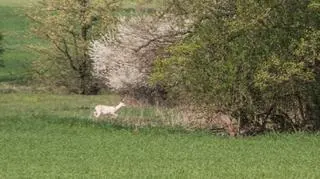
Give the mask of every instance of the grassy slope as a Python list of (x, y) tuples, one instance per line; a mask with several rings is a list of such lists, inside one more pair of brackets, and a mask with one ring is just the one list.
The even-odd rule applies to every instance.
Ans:
[(33, 58), (33, 54), (27, 51), (25, 47), (29, 44), (37, 42), (35, 39), (31, 39), (27, 34), (28, 27), (28, 23), (25, 18), (22, 9), (18, 6), (26, 5), (33, 0), (21, 1), (16, 1), (0, 0), (0, 31), (4, 34), (4, 39), (3, 43), (5, 48), (5, 52), (2, 57), (4, 59), (5, 67), (0, 69), (0, 82), (20, 81), (26, 76), (27, 68), (30, 64), (30, 60)]
[[(93, 177), (122, 178), (148, 178), (153, 177), (166, 178), (320, 178), (320, 172), (320, 143), (319, 136), (303, 134), (277, 136), (273, 135), (242, 139), (234, 139), (217, 137), (204, 133), (192, 133), (163, 129), (143, 129), (138, 132), (125, 128), (111, 126), (103, 123), (98, 124), (88, 121), (88, 117), (94, 104), (120, 100), (116, 97), (108, 96), (63, 96), (41, 95), (8, 94), (0, 96), (0, 145), (0, 178), (18, 178), (22, 177), (35, 178), (54, 178), (58, 177), (65, 178)], [(127, 112), (131, 108), (126, 108), (121, 112), (120, 116)]]

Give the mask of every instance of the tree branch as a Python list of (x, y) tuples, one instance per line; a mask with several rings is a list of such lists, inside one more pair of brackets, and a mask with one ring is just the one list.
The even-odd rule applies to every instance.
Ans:
[(133, 49), (136, 53), (140, 51), (144, 48), (146, 48), (154, 42), (158, 41), (163, 40), (162, 42), (166, 42), (165, 41), (172, 43), (172, 41), (168, 40), (164, 40), (167, 38), (173, 38), (179, 36), (187, 35), (188, 34), (193, 32), (191, 31), (187, 31), (183, 32), (178, 32), (174, 34), (164, 35), (155, 37), (149, 40), (144, 44), (135, 49)]

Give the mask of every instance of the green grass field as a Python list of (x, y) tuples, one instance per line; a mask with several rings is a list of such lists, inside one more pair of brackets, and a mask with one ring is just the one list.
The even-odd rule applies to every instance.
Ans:
[[(120, 99), (115, 96), (70, 96), (23, 94), (1, 94), (0, 99), (0, 145), (0, 178), (316, 178), (320, 178), (320, 144), (319, 135), (314, 134), (274, 135), (235, 139), (227, 137), (218, 137), (205, 132), (191, 132), (172, 129), (146, 127), (137, 131), (131, 128), (115, 126), (108, 123), (98, 123), (90, 121), (90, 114), (94, 105), (98, 103), (115, 104)], [(120, 112), (120, 117), (133, 114), (127, 111), (136, 111), (144, 109), (135, 109), (129, 106)], [(141, 116), (148, 117), (148, 113)]]
[(38, 1), (39, 0), (0, 0), (0, 4), (1, 6), (16, 7), (20, 7), (28, 5), (31, 3)]
[(26, 76), (27, 70), (31, 62), (34, 58), (34, 54), (27, 50), (27, 45), (38, 42), (37, 40), (29, 35), (28, 34), (28, 23), (25, 17), (24, 18), (24, 13), (21, 7), (28, 4), (33, 1), (29, 0), (23, 1), (16, 1), (0, 0), (0, 32), (2, 32), (4, 36), (3, 44), (4, 44), (5, 51), (2, 57), (4, 60), (5, 67), (0, 69), (0, 82), (21, 82)]

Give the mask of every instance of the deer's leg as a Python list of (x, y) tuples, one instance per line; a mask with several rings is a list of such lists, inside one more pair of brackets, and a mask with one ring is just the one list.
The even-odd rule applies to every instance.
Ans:
[(100, 115), (100, 112), (98, 111), (96, 111), (95, 114), (96, 114), (95, 116), (97, 119)]
[(119, 116), (117, 115), (119, 114), (113, 113), (111, 114), (115, 117)]

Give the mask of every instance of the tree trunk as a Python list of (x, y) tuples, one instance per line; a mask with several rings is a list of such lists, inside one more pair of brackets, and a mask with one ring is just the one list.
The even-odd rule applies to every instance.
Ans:
[[(83, 20), (83, 23), (81, 27), (81, 37), (84, 43), (83, 55), (79, 71), (80, 79), (80, 86), (81, 94), (84, 95), (89, 95), (93, 93), (98, 93), (93, 91), (97, 91), (98, 90), (93, 90), (92, 73), (91, 75), (92, 69), (92, 63), (88, 54), (88, 49), (87, 45), (89, 42), (89, 32), (91, 28), (92, 24), (91, 23), (86, 21), (87, 20)], [(81, 0), (80, 3), (83, 8), (81, 12), (81, 17), (84, 19), (88, 18), (86, 16), (87, 11), (86, 11), (89, 5), (89, 1), (87, 0)]]
[(80, 82), (80, 94), (85, 95), (95, 95), (97, 94), (99, 90), (97, 86), (97, 85), (94, 84), (93, 79), (91, 72), (91, 68), (92, 70), (90, 59), (88, 59), (81, 65), (81, 69), (79, 70)]

